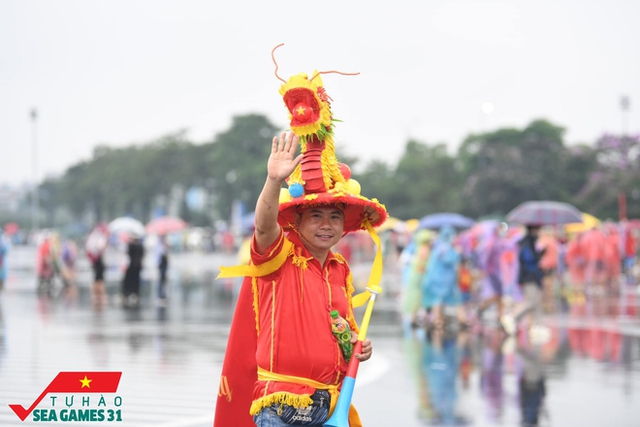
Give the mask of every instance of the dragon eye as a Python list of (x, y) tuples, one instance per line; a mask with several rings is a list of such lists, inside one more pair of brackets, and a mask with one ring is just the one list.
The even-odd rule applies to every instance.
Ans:
[(320, 100), (324, 102), (328, 102), (328, 96), (324, 87), (318, 87), (317, 92), (317, 94)]

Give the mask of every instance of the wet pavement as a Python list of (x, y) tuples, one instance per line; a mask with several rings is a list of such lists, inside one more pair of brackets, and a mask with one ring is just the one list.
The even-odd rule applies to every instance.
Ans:
[[(0, 298), (0, 426), (42, 425), (44, 421), (34, 421), (34, 413), (47, 409), (82, 408), (120, 410), (121, 421), (111, 421), (123, 426), (200, 427), (212, 425), (220, 371), (234, 304), (232, 282), (215, 281), (219, 265), (234, 265), (235, 256), (219, 254), (171, 254), (169, 304), (163, 307), (156, 305), (154, 270), (147, 265), (140, 308), (126, 309), (115, 303), (121, 271), (113, 259), (107, 275), (111, 302), (101, 311), (92, 307), (89, 291), (91, 275), (86, 264), (80, 264), (78, 293), (74, 297), (37, 295), (31, 262), (32, 250), (17, 247), (11, 254), (12, 271)], [(483, 323), (466, 332), (450, 332), (438, 337), (422, 330), (405, 327), (396, 309), (397, 303), (394, 293), (384, 294), (377, 303), (368, 333), (374, 344), (374, 358), (360, 366), (353, 400), (366, 427), (395, 425), (405, 427), (429, 425), (520, 426), (524, 420), (537, 418), (540, 426), (640, 426), (640, 323), (634, 282), (620, 297), (593, 296), (587, 301), (574, 300), (562, 311), (544, 315), (544, 329), (508, 338), (496, 328), (490, 311)], [(47, 395), (23, 423), (7, 405), (20, 404), (28, 408), (60, 371), (122, 371), (118, 392), (102, 394), (106, 402), (99, 406), (99, 394), (78, 393), (74, 397), (88, 399), (85, 405), (67, 400), (75, 394), (59, 393), (56, 403)], [(96, 426), (96, 422), (48, 421), (44, 423)], [(368, 270), (355, 265), (354, 272)], [(112, 424), (106, 419), (98, 424)]]

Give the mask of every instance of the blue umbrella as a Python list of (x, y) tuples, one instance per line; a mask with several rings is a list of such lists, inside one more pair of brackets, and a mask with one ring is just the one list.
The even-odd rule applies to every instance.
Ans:
[(453, 227), (462, 229), (471, 227), (475, 224), (475, 220), (457, 213), (445, 212), (443, 213), (432, 214), (422, 217), (420, 220), (418, 228), (427, 229), (438, 229), (445, 225), (449, 225)]

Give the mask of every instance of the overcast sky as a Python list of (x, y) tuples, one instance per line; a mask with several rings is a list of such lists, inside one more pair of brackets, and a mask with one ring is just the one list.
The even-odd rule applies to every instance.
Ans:
[[(336, 117), (344, 121), (336, 126), (336, 144), (348, 154), (396, 163), (409, 137), (430, 144), (446, 142), (453, 152), (469, 133), (508, 127), (522, 128), (534, 119), (545, 118), (566, 128), (566, 143), (593, 143), (603, 132), (622, 133), (640, 133), (640, 0), (439, 1), (431, 0), (296, 2), (292, 1), (132, 0), (86, 1), (2, 0), (0, 8), (0, 183), (19, 184), (59, 173), (79, 161), (90, 159), (95, 145), (106, 144), (117, 147), (148, 142), (179, 129), (188, 129), (188, 137), (198, 144), (229, 128), (232, 116), (259, 112), (285, 130), (287, 114), (278, 91), (281, 82), (276, 78), (270, 50), (279, 43), (286, 43), (275, 52), (281, 78), (316, 69), (362, 73), (354, 78), (331, 74), (322, 77)], [(632, 106), (625, 116), (620, 109), (620, 96), (628, 96)], [(34, 169), (33, 140), (37, 141), (37, 165)], [(34, 125), (29, 115), (32, 107), (39, 113)], [(492, 112), (482, 110), (483, 104), (493, 106)]]

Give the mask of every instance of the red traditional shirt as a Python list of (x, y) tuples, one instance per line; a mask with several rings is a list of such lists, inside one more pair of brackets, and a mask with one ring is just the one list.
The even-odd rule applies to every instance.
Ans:
[[(347, 263), (342, 256), (330, 252), (323, 266), (310, 254), (294, 232), (286, 236), (282, 233), (275, 243), (262, 255), (255, 252), (255, 239), (252, 243), (251, 258), (253, 265), (259, 266), (272, 260), (282, 251), (286, 240), (293, 243), (286, 260), (279, 269), (269, 275), (253, 278), (254, 311), (256, 315), (257, 343), (256, 360), (259, 369), (280, 375), (299, 377), (328, 385), (340, 385), (346, 373), (347, 365), (342, 355), (340, 347), (331, 329), (331, 310), (338, 310), (341, 316), (348, 320), (353, 330), (357, 331), (357, 325), (354, 320), (351, 296), (353, 292), (351, 272)], [(314, 387), (293, 382), (264, 380), (259, 380), (255, 383), (251, 413), (255, 415), (262, 407), (275, 403), (285, 403), (297, 406), (306, 406), (304, 402), (315, 391)]]

